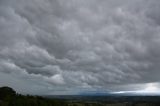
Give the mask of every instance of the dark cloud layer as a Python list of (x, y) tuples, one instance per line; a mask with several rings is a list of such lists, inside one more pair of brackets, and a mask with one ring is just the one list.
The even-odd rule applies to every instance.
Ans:
[(0, 86), (6, 85), (11, 86), (22, 92), (27, 93), (46, 94), (50, 93), (55, 94), (70, 94), (78, 92), (84, 89), (91, 90), (101, 89), (114, 90), (131, 89), (129, 85), (157, 82), (159, 83), (160, 65), (160, 13), (159, 15), (160, 4), (159, 0), (99, 0), (0, 0), (0, 82)]

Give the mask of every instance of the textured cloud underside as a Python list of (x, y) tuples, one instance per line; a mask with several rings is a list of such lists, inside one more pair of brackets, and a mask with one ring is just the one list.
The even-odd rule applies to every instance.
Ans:
[[(131, 89), (127, 87), (125, 88), (126, 84), (148, 83), (160, 81), (159, 73), (160, 75), (160, 16), (159, 12), (160, 8), (160, 0), (102, 0), (0, 0), (0, 78), (2, 85), (6, 84), (17, 88), (21, 91), (33, 93), (52, 93), (67, 92), (71, 93), (71, 91), (76, 92), (82, 89), (104, 89), (117, 90), (121, 88), (126, 89)], [(31, 88), (25, 86), (32, 86)]]

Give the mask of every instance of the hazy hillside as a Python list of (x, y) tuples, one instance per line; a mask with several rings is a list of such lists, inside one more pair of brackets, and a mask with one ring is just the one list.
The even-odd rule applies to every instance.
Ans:
[(52, 96), (48, 97), (32, 96), (28, 95), (26, 96), (18, 94), (11, 88), (7, 87), (1, 87), (0, 90), (0, 106), (160, 106), (160, 97), (148, 96), (147, 97), (143, 96), (81, 96)]

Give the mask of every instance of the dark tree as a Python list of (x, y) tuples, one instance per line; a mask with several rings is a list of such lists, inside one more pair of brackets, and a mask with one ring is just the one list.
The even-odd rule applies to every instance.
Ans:
[(12, 97), (16, 95), (16, 93), (12, 88), (6, 87), (1, 87), (0, 90), (0, 100), (2, 100), (6, 98), (7, 97)]

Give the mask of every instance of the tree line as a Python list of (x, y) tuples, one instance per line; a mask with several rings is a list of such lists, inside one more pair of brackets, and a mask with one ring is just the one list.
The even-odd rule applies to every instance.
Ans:
[(38, 96), (25, 95), (17, 94), (12, 88), (6, 87), (1, 87), (0, 90), (0, 106), (67, 106), (67, 104), (65, 100), (53, 99), (45, 98)]

